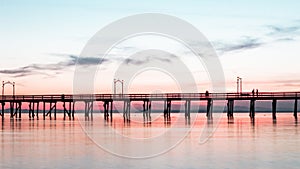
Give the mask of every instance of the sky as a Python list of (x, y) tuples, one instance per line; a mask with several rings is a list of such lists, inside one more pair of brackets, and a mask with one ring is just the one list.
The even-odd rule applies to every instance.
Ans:
[[(243, 77), (243, 91), (248, 92), (255, 88), (261, 91), (300, 91), (300, 9), (300, 1), (295, 0), (277, 1), (261, 1), (255, 0), (251, 1), (231, 0), (233, 1), (195, 0), (185, 1), (169, 0), (161, 1), (157, 0), (147, 1), (128, 0), (124, 1), (93, 1), (75, 0), (65, 1), (57, 0), (47, 1), (29, 0), (25, 1), (19, 0), (0, 0), (0, 59), (0, 81), (14, 81), (16, 85), (16, 94), (49, 94), (72, 93), (75, 65), (86, 67), (96, 64), (97, 58), (91, 57), (83, 58), (79, 63), (77, 60), (88, 41), (95, 33), (105, 26), (117, 20), (127, 16), (144, 13), (159, 13), (178, 17), (192, 24), (210, 41), (217, 53), (223, 68), (227, 92), (236, 92), (236, 76)], [(128, 92), (176, 92), (181, 91), (175, 79), (165, 73), (155, 70), (137, 72), (134, 78), (124, 80), (128, 85)], [(180, 49), (181, 47), (172, 40), (148, 36), (132, 38), (121, 44), (110, 52), (116, 56), (123, 55), (136, 52), (148, 46), (157, 47), (163, 45), (165, 49)], [(129, 66), (142, 66), (146, 62), (131, 60), (121, 58), (118, 63), (110, 62), (100, 65), (95, 78), (95, 93), (112, 93), (113, 87), (113, 78), (123, 78), (113, 76), (117, 66), (125, 62)], [(204, 68), (191, 61), (187, 61), (191, 69), (199, 91), (204, 92), (209, 88), (209, 78)], [(11, 94), (10, 87), (6, 87), (5, 94)], [(180, 52), (184, 56), (184, 49)]]

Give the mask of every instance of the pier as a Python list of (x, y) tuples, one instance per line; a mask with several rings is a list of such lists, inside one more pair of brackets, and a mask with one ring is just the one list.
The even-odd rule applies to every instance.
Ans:
[[(3, 120), (5, 113), (9, 113), (11, 119), (21, 119), (24, 112), (22, 114), (22, 105), (27, 102), (28, 106), (28, 117), (31, 119), (37, 119), (41, 118), (45, 120), (47, 118), (56, 120), (57, 112), (57, 103), (62, 104), (64, 120), (74, 120), (75, 108), (75, 104), (79, 102), (84, 103), (84, 116), (86, 120), (93, 119), (94, 104), (98, 103), (103, 109), (104, 119), (112, 121), (113, 117), (114, 102), (123, 102), (123, 114), (124, 122), (130, 122), (130, 111), (132, 102), (142, 102), (144, 123), (151, 121), (151, 108), (154, 101), (160, 101), (164, 103), (164, 108), (163, 112), (165, 121), (171, 121), (171, 106), (173, 101), (183, 101), (185, 110), (184, 112), (186, 120), (190, 120), (191, 108), (191, 103), (194, 101), (205, 101), (207, 106), (206, 116), (208, 120), (213, 119), (213, 105), (214, 101), (222, 100), (227, 102), (226, 108), (223, 112), (227, 113), (228, 120), (232, 120), (234, 117), (234, 102), (239, 100), (250, 101), (249, 117), (253, 120), (255, 119), (255, 101), (272, 101), (271, 111), (273, 120), (276, 121), (277, 105), (277, 101), (284, 100), (294, 101), (293, 117), (297, 120), (298, 106), (298, 100), (300, 97), (300, 92), (262, 92), (254, 94), (253, 92), (245, 93), (207, 93), (173, 93), (151, 94), (99, 94), (63, 95), (5, 95), (1, 96), (0, 101), (2, 107), (0, 115)], [(9, 110), (5, 112), (5, 105), (8, 105)], [(43, 107), (40, 109), (40, 104)]]

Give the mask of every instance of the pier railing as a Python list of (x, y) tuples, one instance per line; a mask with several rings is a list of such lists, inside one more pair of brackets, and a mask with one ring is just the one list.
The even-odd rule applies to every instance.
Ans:
[(91, 94), (69, 95), (70, 94), (54, 95), (4, 95), (0, 97), (0, 101), (13, 101), (11, 100), (20, 101), (32, 101), (55, 100), (59, 100), (57, 101), (66, 100), (97, 100), (122, 100), (129, 99), (134, 100), (153, 99), (151, 100), (166, 99), (182, 100), (189, 99), (193, 100), (206, 99), (237, 99), (235, 100), (244, 99), (255, 99), (259, 100), (276, 98), (277, 99), (287, 99), (296, 98), (296, 99), (300, 96), (300, 92), (261, 92), (259, 93), (245, 92), (243, 93), (170, 93), (148, 94)]

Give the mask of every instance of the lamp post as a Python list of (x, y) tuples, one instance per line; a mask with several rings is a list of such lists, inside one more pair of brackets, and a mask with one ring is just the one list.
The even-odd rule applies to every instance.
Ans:
[(123, 80), (115, 79), (114, 80), (114, 94), (116, 94), (116, 85), (118, 82), (121, 83), (122, 89), (121, 95), (122, 93), (122, 96), (124, 91), (123, 88), (124, 81)]
[(15, 82), (9, 82), (11, 81), (4, 82), (6, 81), (2, 81), (2, 96), (4, 96), (5, 86), (6, 85), (8, 84), (13, 86), (13, 96), (15, 96)]
[(237, 85), (237, 93), (239, 93), (239, 77), (237, 77), (237, 83), (236, 81)]
[(237, 93), (242, 93), (242, 78), (241, 77), (237, 77)]

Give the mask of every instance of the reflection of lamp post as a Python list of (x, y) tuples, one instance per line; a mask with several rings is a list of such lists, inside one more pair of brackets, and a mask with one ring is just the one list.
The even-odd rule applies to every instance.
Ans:
[(115, 79), (114, 80), (114, 94), (116, 94), (116, 83), (119, 83), (117, 82), (121, 83), (122, 87), (122, 93), (121, 93), (123, 96), (123, 85), (124, 81), (123, 80)]
[(237, 93), (242, 93), (242, 78), (241, 77), (237, 77)]
[(9, 84), (13, 86), (13, 96), (15, 96), (15, 82), (6, 81), (8, 82), (6, 82), (2, 81), (2, 96), (4, 96), (5, 86), (7, 84)]

